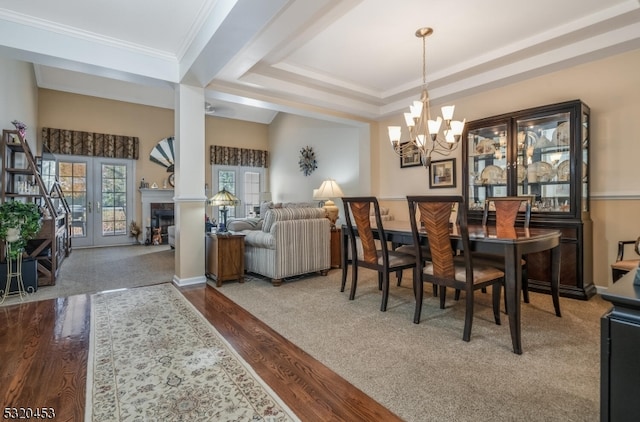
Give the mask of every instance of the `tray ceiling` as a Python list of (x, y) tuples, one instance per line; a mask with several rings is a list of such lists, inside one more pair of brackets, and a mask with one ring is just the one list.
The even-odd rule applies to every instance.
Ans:
[(83, 0), (0, 0), (0, 56), (34, 62), (37, 82), (41, 87), (163, 107), (173, 108), (173, 87), (177, 82), (206, 87), (206, 100), (214, 107), (213, 115), (269, 123), (278, 111), (301, 113), (345, 113), (359, 119), (378, 119), (403, 110), (420, 93), (422, 46), (414, 31), (422, 26), (434, 27), (434, 34), (427, 39), (427, 76), (432, 102), (445, 101), (640, 47), (640, 4), (638, 0), (539, 0), (535, 2), (506, 0), (403, 0), (395, 3), (382, 0), (272, 0), (263, 3), (252, 0), (183, 0), (179, 2), (150, 0), (95, 2)]

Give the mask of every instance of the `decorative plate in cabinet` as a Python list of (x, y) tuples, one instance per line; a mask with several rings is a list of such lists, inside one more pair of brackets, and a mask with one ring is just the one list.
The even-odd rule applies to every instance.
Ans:
[(493, 165), (488, 165), (490, 166), (485, 167), (482, 172), (480, 177), (483, 183), (494, 184), (504, 182), (504, 173), (503, 169), (497, 166)]

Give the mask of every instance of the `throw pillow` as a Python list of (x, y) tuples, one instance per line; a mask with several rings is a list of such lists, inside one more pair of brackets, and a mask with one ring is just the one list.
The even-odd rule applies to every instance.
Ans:
[(235, 219), (227, 221), (227, 229), (230, 231), (257, 230), (262, 230), (262, 220), (255, 218), (241, 218), (239, 219)]

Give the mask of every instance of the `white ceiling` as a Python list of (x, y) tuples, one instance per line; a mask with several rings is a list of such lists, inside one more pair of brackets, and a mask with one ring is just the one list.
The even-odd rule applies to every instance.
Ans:
[(640, 47), (640, 0), (397, 0), (179, 0), (0, 0), (0, 56), (34, 62), (37, 82), (40, 87), (168, 108), (174, 107), (173, 87), (177, 82), (206, 87), (205, 96), (218, 116), (267, 123), (280, 111), (299, 113), (347, 113), (355, 118), (376, 119), (402, 111), (420, 93), (422, 74), (422, 43), (413, 33), (422, 26), (434, 27), (434, 34), (427, 39), (427, 80), (432, 101), (441, 102)]

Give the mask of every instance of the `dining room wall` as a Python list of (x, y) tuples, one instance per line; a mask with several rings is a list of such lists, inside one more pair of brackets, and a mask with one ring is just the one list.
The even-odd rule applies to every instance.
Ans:
[[(600, 288), (606, 288), (611, 282), (610, 265), (615, 259), (618, 239), (640, 237), (640, 186), (637, 182), (638, 172), (637, 160), (640, 155), (640, 118), (640, 49), (555, 72), (455, 100), (455, 116), (469, 121), (517, 110), (581, 98), (591, 109), (591, 217), (594, 223), (594, 282)], [(399, 219), (407, 218), (408, 212), (404, 197), (408, 194), (428, 194), (461, 193), (461, 148), (454, 153), (457, 163), (457, 188), (429, 190), (426, 170), (422, 167), (400, 168), (398, 157), (390, 150), (385, 127), (392, 124), (402, 125), (400, 115), (381, 121), (378, 133), (378, 148), (380, 157), (375, 176), (380, 184), (377, 194)], [(434, 101), (431, 108), (438, 110), (441, 105)]]

